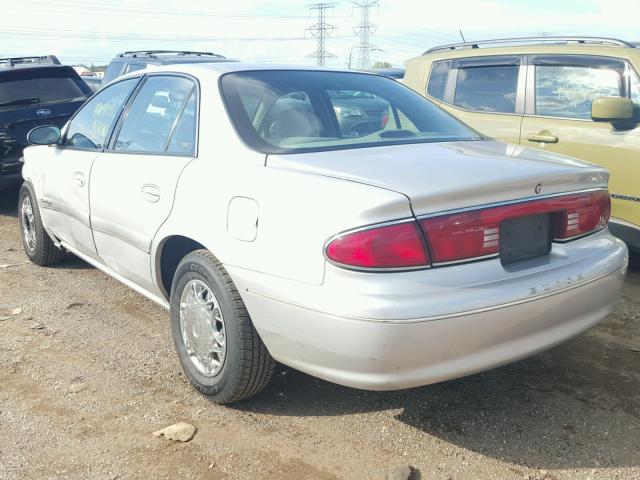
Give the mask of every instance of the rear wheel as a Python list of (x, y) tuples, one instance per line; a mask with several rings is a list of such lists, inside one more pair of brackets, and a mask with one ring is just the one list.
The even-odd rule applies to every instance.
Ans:
[(19, 194), (18, 209), (21, 238), (24, 250), (28, 258), (34, 263), (41, 266), (51, 265), (61, 261), (65, 256), (65, 252), (56, 247), (52, 240), (44, 228), (35, 195), (32, 188), (29, 184), (25, 183), (21, 188)]
[(198, 250), (187, 255), (178, 265), (172, 286), (170, 305), (172, 335), (183, 370), (196, 389), (221, 404), (232, 403), (254, 395), (265, 387), (273, 375), (275, 364), (254, 327), (243, 302), (233, 282), (220, 262), (207, 250)]

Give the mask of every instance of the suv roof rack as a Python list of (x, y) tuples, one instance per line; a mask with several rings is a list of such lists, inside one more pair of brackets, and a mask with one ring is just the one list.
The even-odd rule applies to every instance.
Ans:
[(207, 56), (211, 56), (221, 58), (225, 58), (224, 56), (210, 52), (186, 51), (162, 50), (141, 50), (139, 51), (127, 51), (122, 53), (117, 56), (120, 57), (128, 56), (137, 57), (144, 57), (155, 58), (159, 55), (174, 55), (179, 56), (184, 55)]
[(61, 65), (61, 63), (56, 56), (52, 55), (46, 55), (44, 56), (32, 56), (16, 57), (0, 58), (0, 65), (5, 65), (12, 66), (20, 64), (48, 65)]
[(599, 37), (563, 36), (546, 36), (542, 37), (521, 37), (485, 40), (481, 41), (467, 42), (451, 44), (434, 47), (424, 52), (423, 55), (436, 51), (461, 49), (468, 48), (480, 48), (480, 45), (494, 45), (514, 43), (525, 43), (534, 44), (551, 42), (554, 43), (567, 43), (574, 42), (580, 44), (590, 44), (613, 45), (631, 48), (636, 48), (636, 45), (626, 41), (613, 38)]

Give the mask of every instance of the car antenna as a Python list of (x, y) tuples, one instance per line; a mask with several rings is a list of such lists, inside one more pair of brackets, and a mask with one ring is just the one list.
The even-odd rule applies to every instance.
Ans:
[(463, 42), (466, 43), (466, 40), (461, 29), (460, 28), (459, 32)]

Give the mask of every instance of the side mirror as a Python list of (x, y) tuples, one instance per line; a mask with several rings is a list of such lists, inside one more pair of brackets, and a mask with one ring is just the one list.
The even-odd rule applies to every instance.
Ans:
[(58, 143), (61, 137), (61, 132), (59, 128), (55, 126), (45, 126), (47, 125), (34, 128), (28, 132), (27, 137), (27, 141), (32, 145), (50, 145)]
[(634, 105), (631, 99), (620, 97), (594, 97), (592, 104), (592, 121), (617, 123), (622, 122), (628, 122), (632, 120), (634, 116)]

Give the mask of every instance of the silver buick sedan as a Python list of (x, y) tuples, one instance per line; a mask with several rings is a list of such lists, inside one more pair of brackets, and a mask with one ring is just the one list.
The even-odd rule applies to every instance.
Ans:
[(121, 77), (94, 95), (63, 128), (39, 127), (28, 134), (32, 146), (25, 151), (24, 184), (19, 196), (20, 229), (26, 255), (37, 265), (49, 265), (72, 253), (170, 310), (171, 328), (179, 360), (196, 389), (223, 404), (256, 394), (268, 383), (277, 361), (326, 380), (353, 387), (374, 390), (402, 389), (464, 376), (532, 355), (577, 335), (602, 321), (611, 311), (626, 270), (628, 256), (625, 244), (611, 236), (607, 228), (610, 208), (606, 170), (568, 158), (488, 140), (398, 82), (377, 75), (340, 71), (224, 63), (160, 67)]

